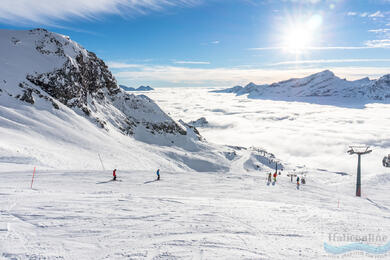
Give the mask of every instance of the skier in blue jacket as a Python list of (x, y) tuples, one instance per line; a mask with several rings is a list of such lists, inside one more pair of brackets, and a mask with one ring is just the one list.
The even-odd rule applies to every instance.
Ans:
[(157, 180), (160, 180), (160, 169), (158, 169), (156, 173), (157, 175)]

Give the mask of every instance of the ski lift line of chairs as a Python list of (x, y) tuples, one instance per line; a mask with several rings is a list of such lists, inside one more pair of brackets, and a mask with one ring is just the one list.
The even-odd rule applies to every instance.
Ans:
[(386, 167), (390, 167), (390, 153), (389, 155), (384, 157), (382, 161), (383, 166)]
[(302, 184), (306, 184), (306, 175), (307, 171), (303, 172), (296, 173), (295, 170), (294, 172), (290, 172), (287, 174), (288, 178), (289, 176), (292, 183), (296, 178), (297, 177), (299, 176)]

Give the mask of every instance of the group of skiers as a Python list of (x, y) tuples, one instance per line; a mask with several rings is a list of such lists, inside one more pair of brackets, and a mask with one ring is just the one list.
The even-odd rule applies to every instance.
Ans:
[[(268, 175), (268, 179), (267, 180), (268, 184), (272, 182), (272, 176), (273, 178), (273, 185), (275, 184), (277, 179), (278, 174), (275, 170), (274, 174), (269, 173)], [(305, 184), (305, 178), (303, 175), (301, 178), (298, 176), (297, 175), (296, 181), (297, 189), (299, 189), (301, 183), (304, 184)], [(116, 172), (118, 170), (114, 169), (113, 172), (113, 181), (116, 181), (117, 177)], [(160, 179), (160, 169), (157, 169), (156, 173), (157, 177), (156, 181), (159, 181)], [(293, 179), (293, 176), (291, 173), (291, 183)], [(280, 175), (281, 175), (280, 171), (279, 174)]]
[[(270, 173), (268, 174), (268, 178), (267, 180), (268, 184), (272, 182), (272, 176), (273, 178), (273, 186), (276, 182), (277, 176), (278, 175), (276, 171), (275, 171), (273, 175)], [(299, 189), (300, 185), (300, 184), (304, 184), (306, 183), (305, 180), (305, 176), (302, 176), (301, 178), (297, 175), (293, 175), (296, 176), (297, 176), (296, 181), (297, 189)], [(291, 183), (293, 180), (293, 176), (291, 173)], [(279, 175), (281, 174), (279, 171)]]
[[(116, 181), (117, 177), (116, 172), (118, 170), (114, 169), (113, 172), (113, 181)], [(160, 169), (157, 169), (156, 173), (157, 177), (156, 181), (159, 181), (160, 179)]]
[[(277, 175), (278, 175), (276, 171), (273, 175), (270, 173), (269, 172), (268, 178), (268, 182), (269, 184), (272, 180), (272, 175), (273, 177), (273, 182), (276, 183)], [(280, 171), (279, 174), (280, 176)]]

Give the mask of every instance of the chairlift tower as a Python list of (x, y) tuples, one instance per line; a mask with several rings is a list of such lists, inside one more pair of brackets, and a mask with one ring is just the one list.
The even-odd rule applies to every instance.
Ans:
[(356, 196), (361, 197), (361, 155), (367, 154), (372, 152), (372, 150), (369, 150), (369, 146), (350, 146), (350, 150), (346, 151), (351, 155), (356, 154), (358, 155), (357, 177), (356, 190)]

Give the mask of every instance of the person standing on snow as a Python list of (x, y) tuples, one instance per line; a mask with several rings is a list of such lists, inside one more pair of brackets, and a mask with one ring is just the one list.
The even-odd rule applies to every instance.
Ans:
[(160, 180), (160, 169), (158, 169), (156, 173), (157, 177), (157, 181)]
[(117, 178), (116, 173), (116, 169), (114, 169), (113, 172), (113, 181), (116, 181), (116, 176)]
[(268, 175), (268, 182), (270, 183), (272, 180), (272, 175), (270, 172)]
[(274, 179), (274, 183), (275, 181), (276, 183), (277, 173), (276, 171), (273, 175)]
[(297, 179), (297, 189), (299, 189), (300, 183), (300, 179), (298, 175), (296, 181)]

